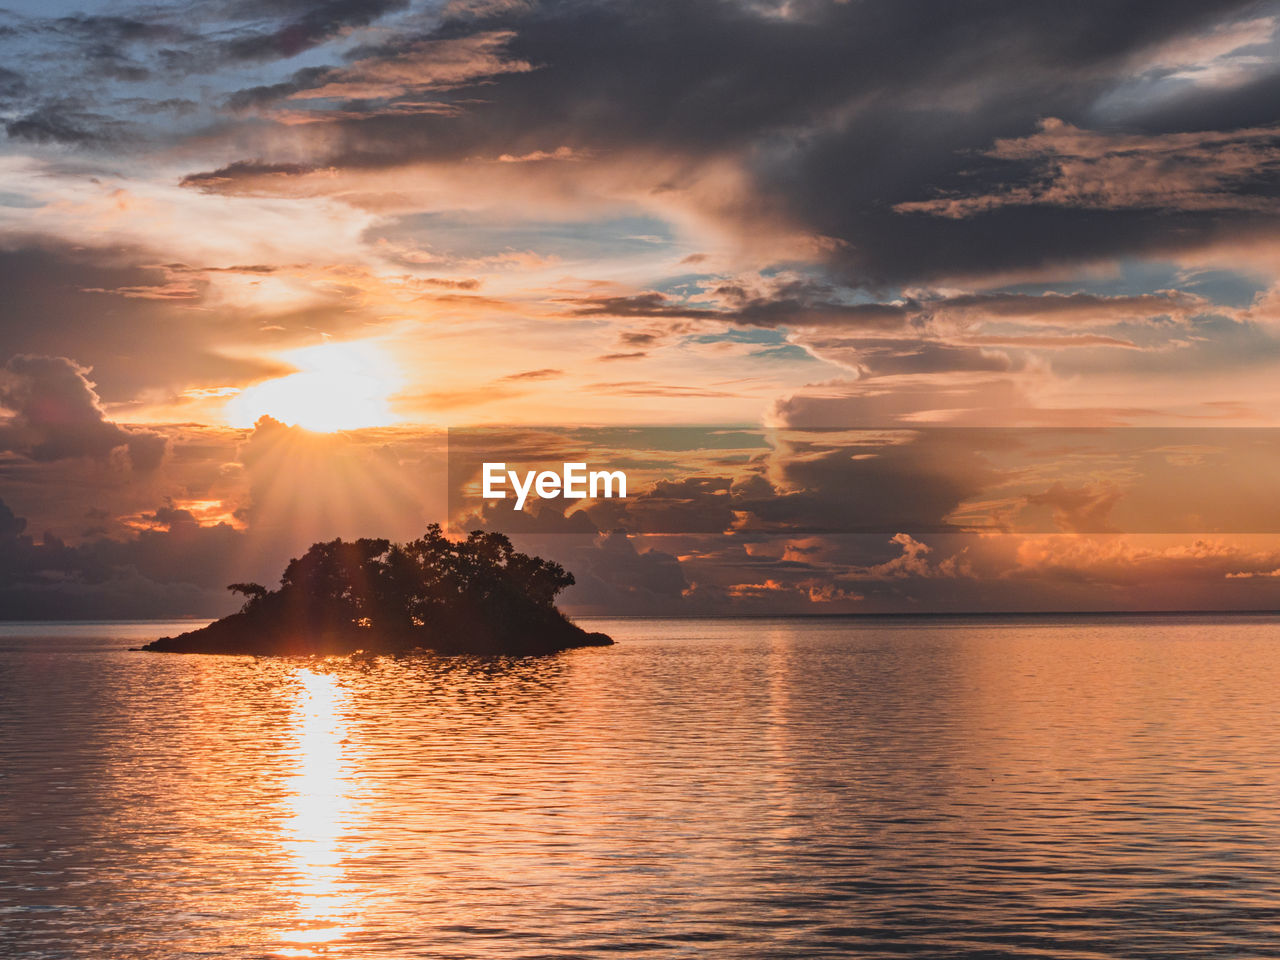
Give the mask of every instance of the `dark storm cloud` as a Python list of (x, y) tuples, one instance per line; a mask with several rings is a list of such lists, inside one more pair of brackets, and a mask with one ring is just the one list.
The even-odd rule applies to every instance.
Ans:
[[(589, 429), (572, 432), (527, 429), (450, 431), (450, 525), (458, 531), (480, 526), (510, 534), (573, 534), (618, 531), (634, 534), (806, 533), (923, 532), (957, 529), (949, 517), (960, 506), (1007, 478), (992, 456), (1017, 445), (1016, 435), (998, 431), (909, 430), (883, 431), (769, 431), (767, 437), (750, 433), (731, 435), (712, 429), (612, 431)], [(500, 460), (511, 464), (555, 466), (557, 460), (603, 464), (627, 471), (627, 497), (598, 498), (582, 503), (555, 496), (513, 511), (510, 499), (483, 499), (478, 488), (482, 461)]]
[(1131, 124), (1136, 129), (1155, 134), (1204, 129), (1233, 130), (1274, 124), (1280, 115), (1280, 75), (1272, 74), (1238, 85), (1208, 85), (1186, 92), (1176, 98), (1158, 100), (1151, 104), (1135, 104)]
[[(1174, 290), (1130, 296), (1103, 296), (1083, 293), (1049, 294), (982, 293), (932, 297), (906, 297), (888, 302), (840, 302), (838, 287), (809, 280), (785, 280), (756, 292), (733, 284), (720, 285), (708, 294), (721, 304), (713, 308), (683, 301), (655, 291), (633, 295), (591, 297), (568, 301), (573, 315), (666, 320), (716, 320), (757, 327), (808, 327), (883, 332), (919, 330), (934, 322), (1006, 321), (1074, 326), (1110, 325), (1126, 321), (1164, 317), (1184, 318), (1212, 311), (1212, 305), (1197, 295)], [(658, 333), (623, 333), (624, 343), (642, 346), (660, 339)]]
[(437, 445), (417, 431), (362, 432), (359, 438), (310, 434), (264, 418), (247, 439), (242, 431), (211, 427), (165, 426), (172, 448), (154, 476), (142, 477), (85, 460), (40, 462), (0, 455), (0, 488), (9, 507), (0, 507), (0, 617), (150, 617), (227, 614), (238, 605), (224, 585), (240, 581), (273, 582), (290, 556), (300, 555), (311, 542), (376, 533), (403, 540), (422, 534), (428, 516), (440, 515), (429, 507), (431, 492), (442, 485), (444, 464)]
[[(409, 7), (408, 0), (323, 0), (317, 3), (302, 2), (191, 4), (177, 0), (126, 13), (76, 13), (55, 17), (25, 16), (0, 9), (0, 36), (8, 69), (21, 65), (27, 74), (17, 86), (7, 74), (0, 74), (0, 99), (38, 93), (51, 103), (25, 102), (25, 114), (7, 124), (10, 138), (94, 148), (108, 139), (111, 118), (118, 124), (138, 113), (154, 112), (144, 103), (147, 81), (182, 82), (182, 78), (286, 60)], [(56, 105), (59, 99), (74, 93), (87, 101), (78, 112)], [(146, 131), (157, 140), (173, 136), (159, 123)], [(130, 97), (121, 99), (112, 84), (130, 84)], [(211, 93), (206, 87), (197, 97), (212, 106)], [(228, 85), (213, 81), (213, 87), (226, 90)]]
[[(1272, 174), (1232, 181), (1216, 192), (1228, 210), (1199, 208), (1176, 195), (1132, 209), (1022, 203), (1023, 191), (1044, 176), (1046, 157), (992, 155), (997, 141), (1030, 137), (1047, 117), (1082, 130), (1140, 130), (1152, 135), (1274, 124), (1278, 78), (1261, 68), (1243, 85), (1187, 83), (1161, 98), (1134, 98), (1129, 112), (1100, 111), (1099, 102), (1143, 73), (1142, 57), (1173, 41), (1210, 33), (1216, 25), (1269, 13), (1270, 4), (1090, 0), (1079, 4), (999, 2), (943, 6), (918, 0), (895, 3), (792, 3), (785, 10), (707, 0), (621, 0), (611, 3), (494, 4), (468, 11), (429, 30), (409, 25), (347, 52), (345, 60), (232, 92), (227, 102), (236, 111), (289, 101), (293, 112), (311, 110), (332, 129), (313, 165), (245, 159), (183, 181), (200, 189), (265, 191), (316, 167), (365, 168), (419, 161), (531, 156), (557, 148), (605, 162), (637, 153), (698, 162), (731, 157), (755, 179), (751, 200), (716, 212), (730, 219), (777, 216), (830, 243), (825, 255), (845, 283), (872, 287), (1148, 252), (1173, 252), (1244, 232), (1271, 232), (1274, 218), (1256, 204), (1277, 192)], [(142, 16), (72, 16), (24, 22), (18, 30), (41, 31), (81, 45), (80, 55), (98, 75), (138, 81), (154, 68), (182, 72), (287, 57), (407, 9), (403, 0), (332, 0), (322, 3), (230, 4), (205, 11), (206, 32), (187, 27), (177, 7)], [(96, 146), (122, 133), (104, 110), (33, 103), (7, 121), (10, 137), (35, 142)], [(954, 196), (1009, 196), (1019, 202), (974, 207), (961, 217), (931, 214), (928, 204)], [(395, 91), (442, 86), (439, 104), (397, 103)], [(680, 190), (680, 175), (658, 190)]]
[(134, 430), (130, 432), (127, 444), (130, 461), (134, 469), (145, 473), (155, 471), (163, 461), (168, 445), (166, 438), (162, 435), (145, 431)]
[(134, 59), (132, 51), (135, 45), (144, 49), (162, 43), (191, 43), (197, 35), (174, 23), (159, 19), (146, 19), (124, 16), (78, 13), (49, 20), (37, 21), (29, 26), (30, 30), (73, 43), (77, 46), (79, 55), (89, 66), (89, 74), (134, 83), (151, 77), (151, 70)]
[[(0, 246), (0, 339), (12, 353), (54, 354), (72, 353), (75, 359), (92, 363), (100, 394), (108, 401), (133, 400), (142, 389), (190, 385), (218, 385), (283, 374), (290, 369), (274, 362), (221, 356), (213, 346), (229, 330), (252, 332), (264, 323), (324, 327), (343, 314), (326, 308), (290, 316), (272, 315), (269, 321), (253, 311), (227, 310), (219, 329), (209, 323), (209, 313), (195, 310), (203, 302), (203, 269), (184, 264), (160, 265), (157, 253), (128, 247), (99, 248), (73, 245), (46, 237), (18, 237)], [(251, 264), (232, 269), (253, 273), (263, 272), (263, 267)]]
[[(712, 294), (724, 302), (725, 307), (704, 307), (682, 301), (658, 292), (648, 292), (634, 295), (592, 297), (571, 301), (573, 315), (676, 320), (718, 320), (742, 325), (769, 328), (787, 325), (822, 326), (829, 325), (862, 329), (898, 329), (908, 321), (911, 312), (902, 304), (844, 303), (832, 299), (838, 292), (828, 285), (809, 282), (782, 283), (764, 295), (749, 293), (740, 287), (720, 286)], [(661, 338), (655, 333), (629, 332), (622, 335), (623, 343), (634, 346), (646, 346)]]
[(278, 18), (278, 22), (266, 30), (248, 31), (223, 43), (220, 52), (228, 59), (242, 61), (262, 60), (292, 57), (331, 38), (346, 29), (370, 24), (388, 13), (406, 9), (409, 0), (324, 0), (317, 2), (302, 0), (277, 0), (269, 3), (239, 3), (231, 8), (232, 15), (240, 19), (253, 19), (265, 16)]
[(36, 461), (52, 461), (76, 458), (107, 458), (116, 448), (126, 447), (134, 470), (152, 472), (161, 462), (166, 446), (165, 438), (147, 431), (131, 431), (107, 420), (85, 369), (65, 357), (18, 355), (11, 358), (0, 371), (0, 412), (8, 413), (0, 422), (0, 449), (11, 451)]
[[(665, 549), (645, 548), (635, 539), (620, 532), (598, 534), (582, 523), (581, 513), (579, 523), (567, 522), (557, 526), (549, 520), (539, 524), (486, 524), (476, 518), (476, 528), (499, 529), (510, 535), (518, 549), (555, 560), (574, 573), (575, 585), (567, 589), (559, 603), (564, 609), (578, 615), (645, 616), (687, 614), (693, 610), (686, 595), (690, 587), (683, 562)], [(718, 612), (727, 612), (727, 604)]]
[(1088, 131), (1054, 118), (1041, 119), (1038, 130), (1030, 136), (998, 140), (988, 156), (1030, 165), (1030, 176), (988, 191), (968, 189), (945, 194), (934, 199), (897, 204), (895, 210), (961, 219), (1009, 206), (1064, 207), (1098, 210), (1178, 210), (1275, 212), (1278, 208), (1272, 191), (1264, 188), (1280, 169), (1280, 128), (1270, 126), (1233, 131), (1208, 131), (1151, 135)]
[(25, 533), (27, 523), (0, 500), (0, 619), (150, 618), (172, 616), (218, 616), (235, 607), (224, 589), (235, 569), (235, 559), (244, 553), (243, 535), (227, 525), (202, 527), (173, 509), (164, 529), (146, 530), (124, 541), (98, 537), (73, 546), (48, 533), (39, 541)]
[(948, 517), (961, 503), (992, 487), (1001, 477), (986, 454), (1003, 443), (1002, 438), (967, 432), (923, 431), (886, 444), (863, 442), (853, 444), (824, 439), (821, 434), (790, 441), (774, 455), (781, 488), (763, 496), (742, 496), (739, 508), (748, 511), (761, 528), (848, 532), (907, 531), (922, 533), (956, 529)]
[[(82, 79), (93, 81), (112, 80), (127, 82), (141, 82), (152, 77), (153, 71), (147, 59), (161, 44), (194, 44), (199, 34), (180, 25), (172, 12), (161, 8), (149, 11), (146, 17), (103, 14), (76, 13), (58, 17), (22, 17), (9, 13), (12, 24), (6, 31), (0, 29), (0, 39), (13, 41), (8, 51), (12, 60), (25, 61), (39, 77), (40, 83), (27, 83), (26, 88), (48, 92)], [(49, 64), (57, 64), (56, 73), (46, 72)]]
[(295, 93), (317, 86), (334, 72), (330, 67), (309, 67), (297, 71), (288, 79), (277, 83), (242, 89), (230, 96), (227, 101), (227, 106), (234, 110), (242, 110), (273, 103), (285, 99)]
[(655, 549), (641, 550), (634, 540), (622, 534), (611, 534), (568, 549), (556, 542), (547, 542), (545, 550), (562, 552), (575, 572), (576, 583), (564, 596), (565, 605), (586, 612), (618, 611), (623, 615), (651, 615), (658, 610), (674, 612), (685, 609), (684, 595), (689, 585), (680, 561), (670, 553)]
[(294, 163), (268, 163), (258, 160), (247, 160), (234, 162), (216, 170), (194, 173), (184, 176), (180, 185), (216, 192), (223, 186), (245, 179), (252, 179), (256, 181), (297, 176), (311, 171), (315, 168), (309, 165)]
[(87, 109), (78, 101), (56, 101), (42, 104), (5, 124), (5, 132), (10, 139), (39, 143), (53, 143), (80, 146), (100, 145), (119, 140), (129, 128), (126, 123), (106, 114)]
[(27, 83), (21, 74), (0, 66), (0, 98), (6, 99), (18, 96), (27, 91)]
[(120, 44), (139, 42), (170, 42), (193, 38), (193, 34), (172, 23), (159, 20), (113, 15), (77, 13), (31, 24), (31, 29), (44, 30), (101, 44), (115, 43)]
[(659, 480), (650, 487), (632, 494), (625, 500), (599, 500), (585, 511), (599, 530), (619, 530), (631, 533), (723, 533), (731, 528), (735, 519), (735, 510), (748, 510), (750, 505), (740, 498), (731, 496), (731, 478), (712, 476), (696, 476), (670, 480)]
[[(1024, 268), (1145, 251), (1170, 251), (1213, 241), (1229, 230), (1270, 230), (1269, 217), (1241, 202), (1231, 211), (1183, 208), (1175, 196), (1162, 208), (1098, 210), (1064, 206), (1010, 205), (950, 218), (904, 208), (959, 191), (984, 195), (1041, 176), (1043, 158), (989, 155), (997, 140), (1031, 136), (1047, 116), (1083, 130), (1095, 127), (1099, 98), (1130, 79), (1142, 54), (1225, 22), (1267, 12), (1268, 4), (1090, 0), (1078, 4), (1002, 2), (943, 6), (918, 0), (895, 3), (799, 3), (781, 15), (730, 2), (610, 2), (501, 5), (485, 16), (454, 20), (421, 37), (399, 36), (384, 46), (365, 46), (356, 55), (368, 62), (393, 61), (414, 45), (502, 36), (504, 57), (532, 68), (486, 79), (482, 100), (453, 117), (392, 115), (367, 102), (357, 118), (335, 122), (336, 146), (320, 163), (359, 168), (546, 150), (550, 144), (602, 158), (640, 151), (692, 160), (735, 156), (756, 178), (758, 205), (786, 216), (816, 236), (833, 239), (828, 257), (846, 282), (864, 286)], [(1159, 126), (1168, 132), (1213, 128), (1219, 121), (1199, 104), (1212, 95), (1187, 84), (1187, 114), (1179, 119), (1177, 97), (1171, 97)], [(328, 82), (321, 73), (294, 78), (280, 87), (246, 89), (233, 103), (259, 103)], [(1236, 198), (1267, 197), (1276, 188), (1269, 177), (1230, 184)], [(228, 169), (222, 189), (253, 173)]]

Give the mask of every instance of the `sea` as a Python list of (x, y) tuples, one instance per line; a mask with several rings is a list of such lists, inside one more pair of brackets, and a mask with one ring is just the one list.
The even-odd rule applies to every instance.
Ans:
[(583, 625), (614, 635), (617, 645), (525, 660), (416, 657), (285, 659), (141, 653), (129, 649), (191, 623), (12, 624), (0, 626), (0, 958), (684, 958), (1280, 958), (1280, 618), (1261, 616), (846, 619), (588, 620)]

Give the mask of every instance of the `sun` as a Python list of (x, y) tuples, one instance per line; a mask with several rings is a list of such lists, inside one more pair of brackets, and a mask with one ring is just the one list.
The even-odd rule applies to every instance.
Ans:
[(250, 386), (241, 391), (226, 404), (225, 414), (232, 427), (250, 427), (263, 415), (315, 432), (331, 432), (390, 425), (398, 420), (391, 408), (390, 399), (402, 381), (402, 375), (383, 349), (373, 342), (324, 343), (283, 353), (278, 358), (297, 368), (298, 372)]

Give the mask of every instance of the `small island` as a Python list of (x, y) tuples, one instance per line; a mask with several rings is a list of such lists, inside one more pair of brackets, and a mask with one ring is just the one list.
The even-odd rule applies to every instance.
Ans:
[(291, 656), (432, 651), (437, 653), (522, 656), (548, 654), (577, 647), (613, 644), (608, 636), (583, 630), (565, 617), (554, 605), (555, 596), (576, 581), (560, 564), (515, 551), (506, 535), (475, 530), (465, 540), (449, 540), (435, 523), (422, 538), (399, 545), (384, 539), (334, 540), (317, 544), (287, 565), (278, 589), (270, 590), (256, 583), (235, 583), (228, 588), (246, 597), (242, 609), (203, 628), (144, 645), (143, 651)]

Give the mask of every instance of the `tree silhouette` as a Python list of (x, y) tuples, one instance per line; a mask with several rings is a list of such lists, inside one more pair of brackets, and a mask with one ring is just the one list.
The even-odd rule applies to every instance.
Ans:
[[(475, 531), (462, 540), (451, 540), (433, 523), (421, 538), (397, 545), (385, 539), (334, 540), (317, 543), (288, 564), (275, 591), (250, 582), (234, 583), (227, 588), (246, 597), (240, 612), (183, 637), (205, 636), (206, 646), (236, 652), (328, 649), (360, 645), (402, 650), (413, 646), (473, 652), (537, 652), (611, 640), (598, 634), (588, 634), (569, 622), (554, 606), (555, 597), (576, 581), (559, 563), (516, 551), (505, 534)], [(150, 645), (152, 649), (178, 649), (177, 638)]]

